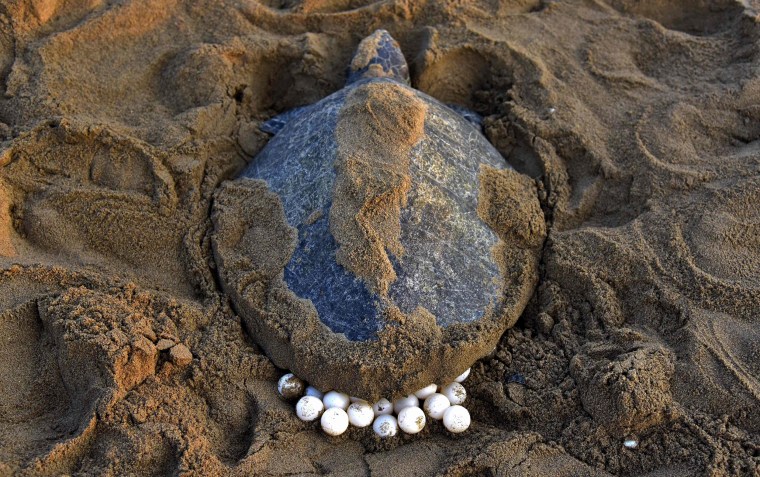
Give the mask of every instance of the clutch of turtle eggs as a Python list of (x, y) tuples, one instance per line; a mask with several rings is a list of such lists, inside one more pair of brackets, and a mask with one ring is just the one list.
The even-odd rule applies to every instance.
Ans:
[(371, 425), (375, 434), (381, 438), (389, 438), (397, 435), (399, 430), (407, 434), (416, 434), (423, 430), (429, 419), (442, 421), (445, 428), (452, 433), (461, 433), (467, 430), (471, 421), (468, 410), (461, 405), (466, 401), (467, 392), (462, 384), (470, 374), (469, 368), (452, 382), (442, 386), (431, 384), (407, 396), (391, 401), (383, 398), (374, 403), (336, 391), (323, 392), (309, 385), (291, 373), (283, 375), (278, 382), (278, 392), (286, 401), (295, 402), (295, 410), (299, 419), (308, 422), (319, 421), (322, 429), (327, 435), (338, 436), (347, 431), (350, 425), (359, 428), (365, 428)]

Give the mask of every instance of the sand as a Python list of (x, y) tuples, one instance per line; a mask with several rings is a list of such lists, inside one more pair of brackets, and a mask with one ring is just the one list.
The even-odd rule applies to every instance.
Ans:
[[(529, 476), (628, 475), (632, 476), (755, 475), (760, 472), (760, 334), (757, 321), (760, 308), (760, 26), (758, 1), (471, 1), (465, 2), (309, 0), (120, 2), (27, 0), (0, 4), (0, 141), (0, 475), (518, 475)], [(538, 287), (516, 325), (502, 336), (493, 354), (477, 362), (467, 383), (473, 426), (465, 435), (451, 437), (434, 424), (418, 435), (383, 442), (361, 429), (330, 439), (296, 418), (291, 406), (276, 398), (275, 383), (281, 373), (252, 341), (221, 288), (210, 237), (212, 200), (221, 183), (234, 177), (267, 141), (256, 127), (273, 114), (317, 100), (340, 88), (355, 45), (379, 26), (390, 30), (408, 57), (413, 85), (437, 98), (473, 108), (486, 116), (486, 135), (519, 171), (536, 180), (548, 235), (541, 251)], [(510, 234), (530, 240), (529, 224), (513, 224)], [(505, 221), (496, 202), (489, 204), (493, 220)], [(639, 439), (635, 451), (622, 447), (626, 437)], [(525, 377), (525, 386), (507, 380), (517, 372)]]
[[(336, 262), (364, 281), (373, 293), (386, 297), (391, 283), (397, 279), (389, 254), (402, 258), (406, 253), (401, 242), (401, 210), (407, 206), (407, 194), (412, 185), (409, 152), (423, 136), (427, 105), (410, 92), (380, 83), (352, 92), (347, 99), (336, 128), (337, 156), (335, 166), (337, 176), (333, 192), (333, 204), (330, 209), (330, 230), (339, 247), (336, 253)], [(357, 124), (387, 124), (386, 128), (356, 128)]]

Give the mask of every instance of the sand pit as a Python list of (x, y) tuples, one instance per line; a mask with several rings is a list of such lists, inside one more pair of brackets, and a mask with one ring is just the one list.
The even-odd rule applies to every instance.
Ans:
[[(753, 1), (518, 1), (424, 2), (318, 1), (52, 2), (25, 0), (4, 3), (0, 35), (0, 141), (0, 470), (1, 475), (287, 475), (756, 475), (760, 470), (760, 375), (758, 317), (760, 306), (760, 108), (758, 3)], [(345, 69), (358, 42), (377, 27), (390, 30), (409, 60), (412, 85), (441, 100), (469, 107), (484, 115), (487, 137), (517, 170), (534, 180), (549, 236), (540, 251), (537, 288), (516, 324), (500, 338), (494, 351), (474, 365), (467, 388), (472, 427), (454, 438), (433, 423), (418, 434), (381, 441), (368, 429), (353, 429), (334, 439), (296, 417), (292, 407), (277, 397), (276, 383), (281, 374), (252, 337), (222, 289), (211, 243), (213, 197), (222, 183), (237, 176), (268, 141), (257, 127), (272, 115), (324, 98), (344, 85)], [(270, 212), (276, 203), (263, 191), (239, 191), (229, 208), (247, 202), (250, 211)], [(258, 244), (257, 252), (282, 268), (275, 244)], [(635, 450), (622, 446), (630, 437), (639, 443)]]

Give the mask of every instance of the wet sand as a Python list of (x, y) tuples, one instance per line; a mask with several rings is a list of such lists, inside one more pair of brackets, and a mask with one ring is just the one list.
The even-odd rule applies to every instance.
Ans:
[[(419, 475), (630, 476), (753, 475), (760, 472), (760, 142), (760, 4), (756, 1), (474, 1), (464, 2), (317, 0), (119, 2), (27, 0), (0, 4), (0, 72), (4, 89), (0, 108), (0, 475)], [(476, 363), (467, 384), (473, 427), (455, 437), (433, 424), (420, 434), (381, 442), (365, 429), (332, 439), (300, 420), (275, 393), (279, 371), (253, 342), (220, 285), (211, 245), (213, 192), (241, 171), (268, 140), (257, 125), (278, 112), (317, 101), (340, 88), (357, 42), (377, 28), (389, 29), (409, 59), (412, 85), (440, 100), (467, 106), (486, 116), (486, 135), (517, 170), (536, 180), (548, 234), (541, 253), (538, 287), (521, 317), (489, 356)], [(507, 382), (516, 372), (525, 376), (526, 386)], [(640, 442), (634, 451), (622, 446), (629, 436)]]

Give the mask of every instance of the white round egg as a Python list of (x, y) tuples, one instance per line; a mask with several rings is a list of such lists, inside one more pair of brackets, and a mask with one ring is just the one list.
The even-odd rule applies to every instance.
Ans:
[(461, 383), (465, 380), (466, 380), (469, 375), (471, 371), (471, 368), (469, 368), (466, 370), (456, 378), (453, 380), (456, 382)]
[(323, 402), (326, 409), (335, 408), (339, 408), (345, 410), (348, 408), (350, 401), (349, 395), (335, 391), (330, 391), (325, 394), (323, 398)]
[(358, 401), (360, 402), (355, 402), (349, 405), (347, 413), (350, 424), (356, 427), (362, 428), (371, 424), (375, 416), (372, 407), (365, 401)]
[(375, 416), (388, 415), (393, 412), (393, 406), (391, 402), (384, 398), (382, 398), (375, 403), (374, 403), (372, 407)]
[(343, 409), (336, 407), (327, 409), (323, 414), (320, 421), (321, 426), (325, 433), (332, 436), (337, 436), (345, 432), (349, 424), (349, 419), (347, 414)]
[(452, 382), (442, 388), (441, 393), (447, 397), (452, 405), (459, 405), (465, 402), (467, 395), (465, 388), (461, 384), (457, 382)]
[(470, 425), (471, 421), (469, 412), (463, 406), (457, 405), (453, 405), (444, 411), (443, 419), (443, 423), (447, 430), (453, 433), (460, 433), (466, 431)]
[(393, 402), (393, 411), (397, 414), (403, 409), (407, 407), (414, 406), (419, 406), (419, 399), (413, 394), (409, 395), (398, 399)]
[(321, 400), (324, 396), (324, 393), (312, 386), (307, 386), (305, 390), (305, 395), (308, 396), (312, 396), (317, 398)]
[(324, 405), (320, 399), (316, 397), (307, 395), (302, 397), (296, 404), (296, 413), (299, 419), (309, 422), (316, 420), (320, 415), (324, 409)]
[(416, 406), (412, 406), (402, 409), (397, 418), (399, 428), (404, 432), (408, 434), (415, 434), (421, 431), (424, 427), (426, 423), (426, 419), (423, 410)]
[(288, 400), (294, 400), (302, 395), (305, 388), (305, 384), (302, 380), (291, 373), (287, 373), (280, 378), (278, 382), (278, 393), (284, 398)]
[(445, 395), (438, 393), (434, 393), (426, 399), (423, 406), (425, 411), (432, 419), (439, 420), (443, 418), (444, 413), (451, 405), (450, 401)]
[(386, 438), (395, 436), (398, 432), (398, 424), (396, 418), (392, 415), (388, 414), (384, 414), (377, 417), (373, 424), (373, 429), (376, 435), (382, 438)]
[(435, 384), (431, 384), (415, 392), (414, 394), (418, 399), (423, 400), (435, 393), (437, 389), (437, 385)]

